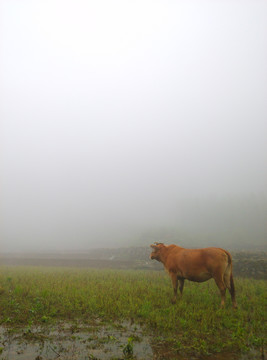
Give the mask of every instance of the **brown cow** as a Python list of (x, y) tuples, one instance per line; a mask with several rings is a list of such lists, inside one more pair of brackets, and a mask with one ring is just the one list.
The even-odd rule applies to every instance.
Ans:
[(233, 307), (236, 308), (237, 306), (235, 298), (235, 290), (232, 271), (232, 258), (229, 252), (222, 249), (213, 247), (200, 249), (187, 249), (174, 245), (167, 246), (162, 243), (157, 243), (150, 245), (153, 250), (149, 258), (162, 262), (165, 268), (168, 272), (172, 281), (174, 292), (174, 297), (171, 302), (176, 303), (177, 296), (178, 280), (179, 282), (179, 289), (182, 296), (184, 281), (185, 279), (196, 282), (204, 282), (213, 277), (221, 293), (221, 306), (223, 307), (225, 303), (225, 298), (226, 288), (228, 289), (231, 295)]

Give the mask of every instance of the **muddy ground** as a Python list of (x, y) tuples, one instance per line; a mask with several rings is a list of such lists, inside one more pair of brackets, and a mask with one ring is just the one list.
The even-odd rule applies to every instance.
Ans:
[(113, 324), (104, 324), (99, 321), (95, 321), (94, 324), (89, 324), (58, 322), (57, 324), (23, 328), (16, 328), (0, 327), (0, 359), (3, 360), (105, 360), (122, 360), (126, 359), (147, 360), (169, 360), (173, 359), (182, 360), (221, 360), (225, 359), (234, 360), (241, 360), (264, 359), (263, 355), (260, 350), (254, 351), (245, 355), (237, 355), (229, 353), (209, 356), (197, 357), (192, 356), (187, 357), (172, 350), (163, 342), (148, 334), (138, 325), (125, 322)]
[(43, 326), (17, 329), (1, 328), (1, 340), (2, 352), (0, 359), (25, 360), (36, 359), (34, 360), (51, 359), (78, 360), (99, 359), (123, 359), (128, 356), (135, 354), (137, 359), (153, 359), (153, 351), (148, 337), (143, 334), (140, 326), (125, 323), (108, 325), (101, 324), (100, 321), (89, 325), (61, 322), (51, 326)]

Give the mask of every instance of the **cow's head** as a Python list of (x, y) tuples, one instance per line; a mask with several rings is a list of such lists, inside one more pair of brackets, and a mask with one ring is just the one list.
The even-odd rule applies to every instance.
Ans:
[(150, 259), (154, 259), (158, 261), (161, 261), (161, 251), (163, 247), (164, 249), (165, 245), (163, 243), (159, 243), (155, 242), (155, 243), (150, 245), (150, 246), (153, 250), (150, 255)]

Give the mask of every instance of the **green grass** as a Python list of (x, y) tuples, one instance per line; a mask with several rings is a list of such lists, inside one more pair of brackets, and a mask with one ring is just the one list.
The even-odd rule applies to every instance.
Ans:
[(213, 280), (201, 284), (185, 282), (183, 298), (174, 305), (171, 304), (172, 291), (171, 282), (166, 273), (162, 272), (82, 269), (22, 267), (0, 267), (0, 321), (1, 325), (20, 326), (29, 326), (33, 324), (44, 323), (48, 324), (58, 320), (65, 320), (70, 321), (80, 319), (85, 322), (90, 322), (97, 318), (110, 322), (123, 319), (128, 319), (144, 325), (147, 332), (154, 335), (154, 340), (158, 342), (165, 342), (178, 351), (204, 354), (227, 351), (244, 352), (256, 347), (260, 348), (267, 337), (266, 320), (267, 299), (266, 282), (262, 280), (240, 279), (235, 279), (237, 295), (238, 309), (234, 311), (231, 306), (230, 295), (227, 293), (227, 301), (225, 309), (220, 309), (220, 298), (217, 288)]

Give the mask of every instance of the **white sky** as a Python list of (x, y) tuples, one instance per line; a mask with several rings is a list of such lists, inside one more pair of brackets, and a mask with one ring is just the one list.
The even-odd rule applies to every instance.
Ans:
[(266, 147), (267, 118), (267, 1), (167, 1), (124, 1), (0, 0), (0, 96), (1, 140), (2, 238), (5, 249), (40, 247), (57, 248), (61, 246), (76, 247), (92, 246), (95, 240), (107, 244), (124, 229), (131, 226), (158, 223), (170, 215), (170, 210), (180, 198), (236, 194), (266, 194), (267, 174)]

